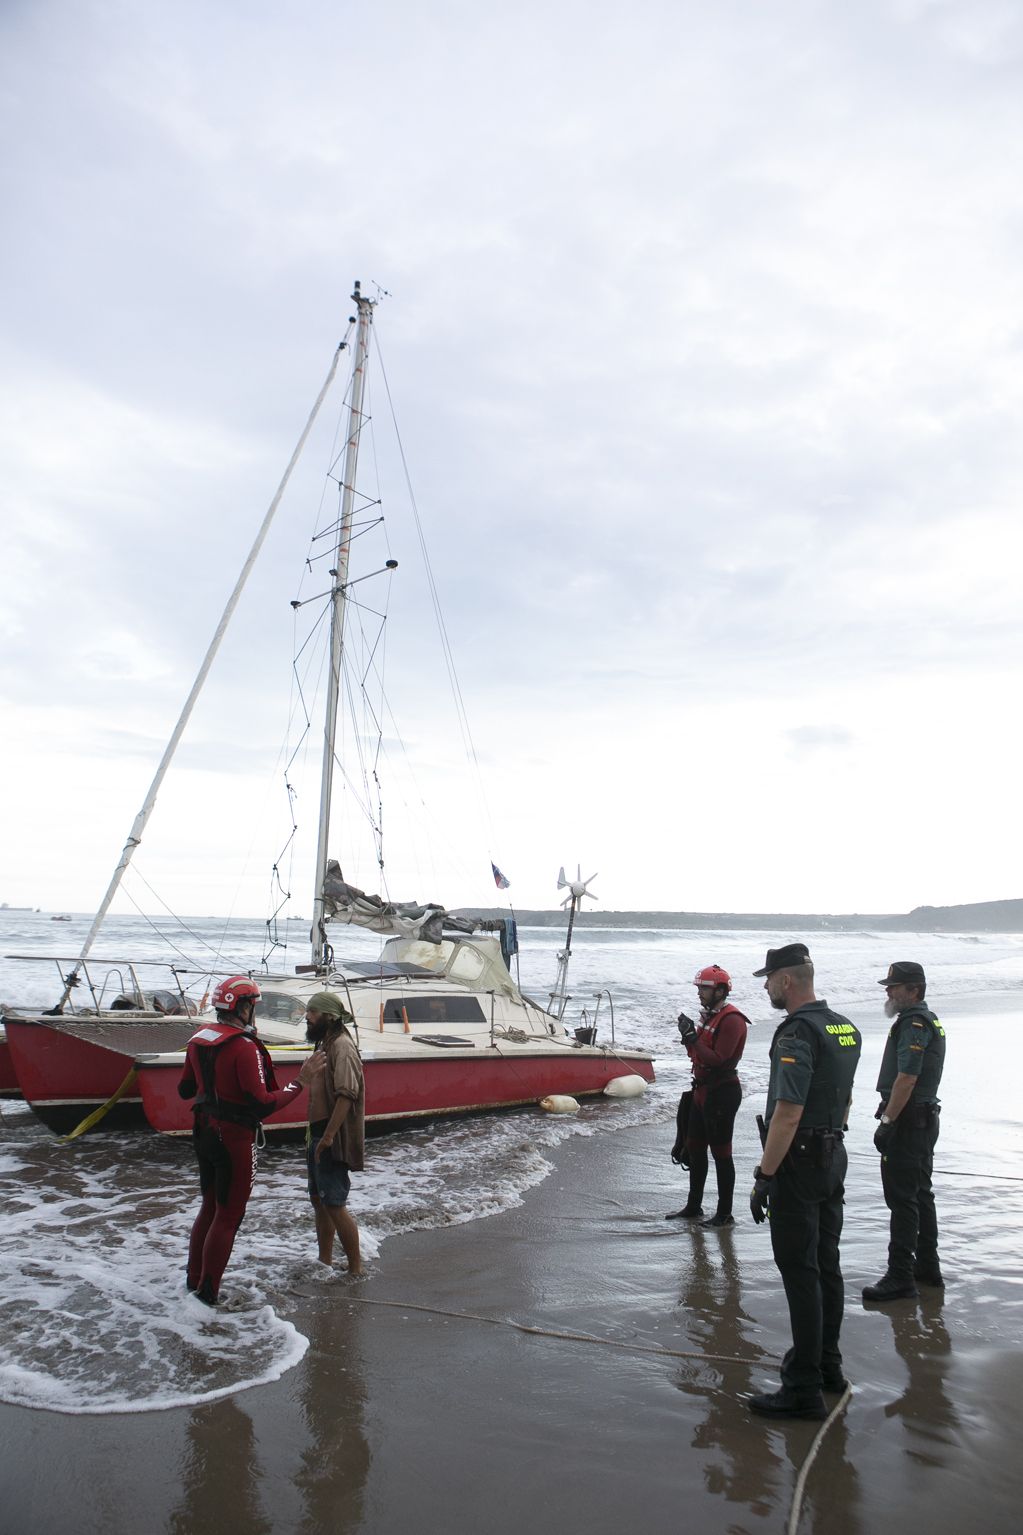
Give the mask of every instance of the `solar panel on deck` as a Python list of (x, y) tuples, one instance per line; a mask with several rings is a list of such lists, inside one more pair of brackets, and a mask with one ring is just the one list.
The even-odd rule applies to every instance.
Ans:
[(409, 977), (424, 978), (434, 976), (435, 972), (422, 966), (407, 962), (344, 962), (342, 967), (345, 971), (364, 976), (384, 979)]
[(411, 1037), (416, 1041), (442, 1048), (475, 1048), (475, 1040), (453, 1036), (443, 1036), (416, 1034)]

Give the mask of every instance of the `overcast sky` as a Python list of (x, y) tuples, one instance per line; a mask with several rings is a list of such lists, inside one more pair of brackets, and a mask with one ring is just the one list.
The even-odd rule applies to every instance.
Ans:
[[(383, 782), (388, 893), (456, 905), (495, 899), (488, 859), (504, 868), (519, 906), (553, 906), (559, 863), (596, 871), (601, 908), (878, 911), (1023, 894), (1018, 804), (1023, 362), (1023, 11), (1011, 0), (772, 1), (604, 0), (252, 3), (8, 0), (0, 9), (3, 194), (3, 544), (0, 900), (82, 912), (96, 906), (231, 587), (348, 321), (352, 279), (388, 290), (375, 321), (482, 773), (486, 810), (467, 768), (415, 567), (415, 538), (399, 520), (400, 476), (378, 449), (391, 555), (388, 689), (395, 712)], [(138, 857), (139, 872), (175, 910), (261, 914), (285, 819), (277, 754), (288, 724), (293, 595), (297, 592), (339, 401), (265, 553)], [(308, 853), (289, 866), (296, 910), (309, 912)], [(334, 847), (351, 879), (375, 885), (367, 857)], [(311, 837), (313, 789), (302, 788), (299, 822)], [(399, 787), (398, 760), (413, 764), (418, 788)], [(375, 374), (374, 433), (388, 412)]]

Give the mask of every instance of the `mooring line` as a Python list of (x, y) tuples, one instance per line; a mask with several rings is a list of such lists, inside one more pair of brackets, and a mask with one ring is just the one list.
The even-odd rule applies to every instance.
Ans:
[[(654, 1356), (756, 1366), (764, 1363), (763, 1359), (752, 1359), (742, 1356), (724, 1356), (695, 1351), (681, 1351), (659, 1346), (643, 1345), (592, 1335), (544, 1328), (515, 1320), (404, 1302), (352, 1295), (346, 1298), (363, 1304), (512, 1328), (527, 1335), (601, 1346)], [(796, 1535), (802, 1512), (802, 1506), (810, 1470), (830, 1429), (851, 1399), (852, 1388), (848, 1383), (840, 1398), (818, 1430), (798, 1470), (785, 1535)]]

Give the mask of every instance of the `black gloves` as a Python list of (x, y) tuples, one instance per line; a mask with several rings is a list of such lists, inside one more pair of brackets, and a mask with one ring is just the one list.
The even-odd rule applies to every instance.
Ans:
[(698, 1030), (696, 1025), (685, 1013), (679, 1013), (677, 1021), (677, 1025), (683, 1044), (687, 1045), (696, 1038)]
[(894, 1139), (896, 1131), (896, 1126), (894, 1122), (882, 1122), (878, 1124), (874, 1134), (874, 1144), (879, 1153), (885, 1154)]
[(772, 1179), (765, 1176), (759, 1166), (755, 1169), (754, 1178), (754, 1184), (750, 1199), (750, 1207), (752, 1218), (756, 1224), (762, 1224), (768, 1217)]

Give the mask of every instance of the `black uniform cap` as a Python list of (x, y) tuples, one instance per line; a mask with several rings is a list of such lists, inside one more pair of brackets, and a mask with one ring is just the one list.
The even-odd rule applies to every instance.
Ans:
[(899, 984), (922, 985), (927, 984), (923, 968), (918, 962), (894, 962), (890, 964), (888, 975), (878, 983), (885, 987)]
[(805, 964), (810, 960), (809, 950), (804, 943), (792, 943), (777, 949), (768, 949), (764, 967), (752, 973), (756, 977), (765, 977), (778, 970)]

